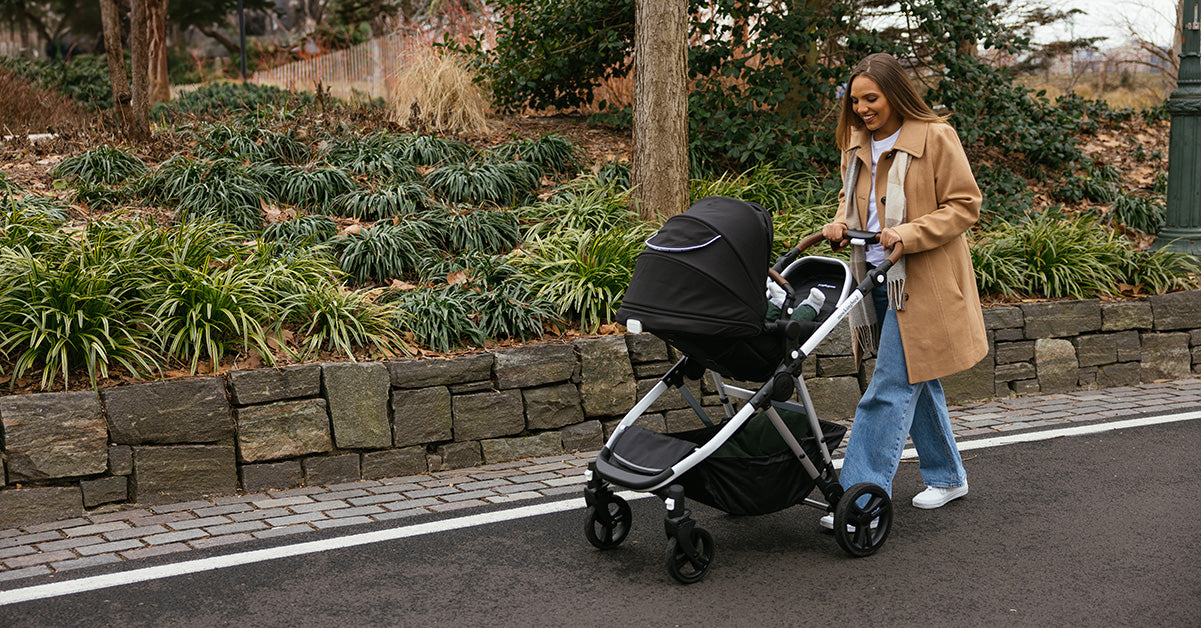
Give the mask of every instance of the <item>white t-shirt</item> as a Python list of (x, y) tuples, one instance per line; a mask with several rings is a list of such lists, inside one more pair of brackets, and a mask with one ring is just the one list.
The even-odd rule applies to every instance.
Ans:
[[(877, 196), (875, 186), (878, 160), (882, 155), (892, 149), (899, 137), (900, 129), (888, 137), (882, 140), (871, 139), (871, 188), (868, 204), (868, 220), (866, 230), (878, 233), (881, 229), (881, 222), (877, 206)], [(878, 266), (887, 258), (887, 254), (880, 244), (872, 244), (867, 247), (866, 254), (866, 261), (874, 266)]]

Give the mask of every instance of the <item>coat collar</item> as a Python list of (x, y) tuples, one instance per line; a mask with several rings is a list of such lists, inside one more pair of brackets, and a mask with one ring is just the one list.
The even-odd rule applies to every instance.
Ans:
[[(919, 120), (906, 120), (901, 127), (899, 136), (892, 150), (900, 150), (910, 154), (915, 158), (921, 158), (924, 151), (927, 133), (931, 122)], [(863, 126), (853, 131), (847, 151), (854, 151), (866, 163), (870, 156), (870, 132)]]

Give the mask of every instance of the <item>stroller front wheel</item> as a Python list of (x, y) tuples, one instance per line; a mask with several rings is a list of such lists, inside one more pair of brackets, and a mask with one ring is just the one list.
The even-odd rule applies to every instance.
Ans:
[(593, 546), (599, 549), (612, 549), (621, 544), (629, 534), (632, 520), (632, 512), (630, 506), (622, 497), (612, 496), (611, 498), (597, 505), (588, 507), (587, 511), (584, 531), (587, 539)]
[(714, 551), (714, 545), (712, 535), (702, 528), (694, 527), (691, 530), (690, 547), (685, 546), (684, 541), (676, 537), (670, 537), (667, 545), (665, 565), (668, 572), (675, 580), (683, 584), (692, 584), (700, 581), (705, 577), (712, 563)]
[[(853, 557), (864, 557), (874, 554), (884, 543), (890, 531), (893, 515), (891, 500), (883, 488), (871, 483), (864, 482), (852, 486), (840, 499), (834, 510), (834, 531), (836, 540), (841, 548)], [(866, 496), (866, 503), (861, 507), (856, 503)]]

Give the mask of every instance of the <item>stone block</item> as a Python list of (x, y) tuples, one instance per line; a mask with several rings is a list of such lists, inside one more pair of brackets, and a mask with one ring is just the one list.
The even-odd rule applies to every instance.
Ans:
[(493, 439), (486, 439), (480, 442), (483, 459), (486, 464), (492, 464), (528, 458), (536, 458), (556, 455), (563, 452), (563, 448), (560, 434), (556, 431), (549, 431), (534, 435), (513, 438)]
[(108, 449), (108, 470), (110, 474), (126, 476), (131, 474), (133, 470), (133, 462), (132, 447), (125, 445), (110, 445)]
[(264, 405), (247, 407), (236, 410), (237, 424), (237, 440), (239, 448), (239, 461), (246, 463), (269, 461), (332, 451), (329, 419), (324, 398), (281, 401)]
[(822, 342), (817, 346), (812, 354), (813, 356), (822, 357), (848, 355), (852, 355), (851, 344), (851, 335), (849, 321), (849, 316), (836, 325)]
[(223, 379), (214, 377), (171, 380), (107, 389), (102, 392), (109, 423), (111, 441), (118, 444), (137, 445), (166, 445), (188, 443), (208, 443), (227, 442), (234, 437), (234, 423), (227, 397)]
[(992, 334), (994, 342), (1006, 342), (1026, 340), (1025, 330), (1021, 328), (1007, 328), (1005, 329), (992, 330), (988, 332)]
[(983, 318), (986, 330), (994, 330), (1010, 328), (1023, 328), (1025, 324), (1024, 316), (1021, 308), (1016, 306), (994, 306), (983, 308)]
[[(673, 410), (664, 413), (665, 432), (670, 433), (675, 433), (707, 427), (693, 409), (689, 408), (682, 410)], [(709, 415), (710, 420), (716, 424), (725, 420), (725, 410), (719, 406), (702, 407)]]
[(303, 481), (303, 474), (300, 460), (287, 460), (278, 462), (253, 464), (246, 464), (241, 466), (242, 489), (248, 492), (264, 492), (270, 490), (279, 490), (295, 488), (301, 486)]
[(590, 420), (575, 425), (567, 426), (559, 431), (563, 448), (567, 452), (575, 452), (599, 450), (604, 445), (603, 428), (599, 420)]
[(82, 490), (77, 486), (64, 487), (20, 488), (9, 488), (0, 490), (0, 529), (15, 527), (81, 516), (83, 512)]
[(667, 344), (661, 339), (649, 333), (624, 335), (631, 362), (635, 364), (650, 362), (670, 362)]
[(1142, 346), (1140, 333), (1132, 330), (1130, 331), (1117, 332), (1110, 335), (1113, 344), (1116, 352), (1116, 358), (1118, 362), (1136, 362), (1141, 360), (1142, 352)]
[(1035, 365), (1040, 391), (1044, 393), (1066, 392), (1077, 389), (1078, 384), (1078, 364), (1075, 349), (1070, 341), (1063, 339), (1041, 338), (1035, 341)]
[(104, 504), (125, 502), (129, 499), (128, 478), (123, 476), (111, 476), (90, 480), (85, 480), (80, 483), (85, 508), (92, 508)]
[(407, 476), (425, 473), (427, 469), (426, 451), (424, 447), (416, 446), (362, 453), (360, 462), (363, 479), (378, 479)]
[(1025, 340), (1014, 342), (997, 342), (994, 349), (995, 353), (995, 363), (999, 365), (1004, 364), (1009, 364), (1017, 362), (1028, 362), (1034, 360), (1034, 342)]
[(454, 442), (439, 446), (436, 454), (428, 459), (430, 472), (473, 467), (482, 464), (482, 457), (479, 443), (475, 441), (469, 442)]
[(390, 375), (392, 386), (398, 388), (425, 388), (483, 381), (491, 381), (494, 358), (492, 354), (478, 354), (445, 359), (440, 358), (417, 360), (404, 360), (392, 362), (387, 365)]
[(1142, 347), (1141, 376), (1143, 383), (1166, 379), (1182, 379), (1191, 376), (1191, 354), (1188, 344), (1189, 335), (1183, 332), (1165, 333), (1148, 332), (1141, 334)]
[(459, 441), (469, 441), (515, 435), (525, 430), (525, 423), (521, 390), (504, 390), (497, 392), (478, 393), (452, 397), (454, 440)]
[(108, 430), (96, 393), (89, 391), (0, 396), (0, 422), (9, 481), (16, 482), (82, 476), (104, 472), (108, 465)]
[(1154, 319), (1154, 330), (1160, 331), (1183, 330), (1201, 328), (1201, 290), (1188, 290), (1149, 297), (1149, 301), (1152, 307)]
[(1132, 330), (1151, 329), (1155, 323), (1151, 304), (1147, 301), (1131, 301), (1102, 304), (1102, 331), (1109, 332)]
[(817, 357), (815, 375), (818, 377), (833, 377), (851, 375), (857, 375), (857, 370), (853, 356), (848, 355), (842, 356)]
[(355, 453), (348, 453), (339, 455), (305, 458), (301, 463), (305, 484), (310, 486), (351, 482), (361, 479), (360, 465), (360, 455)]
[(1113, 341), (1114, 334), (1088, 334), (1079, 336), (1072, 341), (1076, 350), (1078, 363), (1081, 367), (1096, 366), (1117, 362), (1117, 348)]
[(482, 380), (480, 381), (449, 385), (448, 388), (452, 395), (466, 394), (485, 391), (494, 390), (495, 387), (491, 380)]
[(635, 363), (633, 365), (634, 374), (636, 379), (660, 378), (669, 371), (673, 363), (665, 361), (659, 362)]
[(1020, 395), (1031, 395), (1040, 393), (1039, 382), (1037, 379), (1030, 379), (1028, 380), (1023, 380), (1013, 381), (1010, 385), (1015, 394)]
[[(648, 407), (647, 412), (656, 413), (686, 408), (690, 407), (679, 390), (670, 387)], [(660, 380), (639, 380), (637, 394), (639, 400), (646, 396)], [(703, 395), (699, 381), (684, 379), (685, 386), (698, 401)], [(627, 407), (620, 409), (609, 416), (624, 415), (635, 404), (631, 403)]]
[(1096, 375), (1096, 384), (1101, 387), (1133, 386), (1142, 383), (1142, 370), (1141, 365), (1135, 362), (1100, 365)]
[(392, 395), (392, 422), (394, 446), (401, 447), (451, 440), (453, 436), (452, 396), (447, 388), (439, 386), (407, 390), (393, 390)]
[(1028, 339), (1062, 338), (1100, 331), (1102, 323), (1100, 302), (1094, 299), (1086, 300), (1061, 301), (1034, 303), (1024, 303), (1019, 306), (1023, 312), (1025, 323), (1024, 335)]
[(573, 343), (580, 353), (580, 392), (581, 404), (585, 415), (591, 417), (623, 414), (634, 404), (637, 387), (624, 336), (605, 336), (578, 340)]
[(174, 501), (186, 501), (210, 495), (234, 494), (238, 487), (235, 447), (230, 446), (183, 445), (179, 446), (144, 446), (134, 447), (134, 469), (132, 485), (132, 494), (136, 502), (146, 504), (166, 503)]
[(952, 404), (991, 398), (995, 393), (995, 370), (994, 357), (990, 353), (969, 369), (944, 377), (940, 379), (947, 401)]
[(389, 418), (388, 407), (391, 382), (387, 367), (380, 363), (327, 363), (322, 365), (322, 393), (327, 401), (335, 446), (341, 449), (382, 449), (392, 446), (392, 428)]
[(527, 346), (495, 352), (495, 373), (497, 385), (500, 389), (525, 388), (541, 386), (570, 380), (576, 368), (576, 358), (574, 349), (568, 345), (543, 344)]
[(531, 429), (554, 429), (584, 421), (584, 417), (579, 392), (574, 384), (566, 383), (552, 386), (522, 390), (527, 426)]
[(826, 420), (850, 418), (854, 416), (856, 407), (861, 395), (859, 387), (858, 377), (813, 378), (805, 382), (813, 401), (815, 411), (819, 419)]
[(1011, 364), (997, 365), (995, 371), (995, 380), (999, 382), (1010, 382), (1035, 378), (1037, 374), (1034, 365), (1028, 362), (1020, 362)]
[(229, 386), (233, 403), (237, 405), (248, 405), (266, 403), (283, 400), (319, 396), (321, 392), (321, 380), (322, 370), (320, 365), (300, 365), (277, 369), (272, 368), (233, 371), (229, 373)]

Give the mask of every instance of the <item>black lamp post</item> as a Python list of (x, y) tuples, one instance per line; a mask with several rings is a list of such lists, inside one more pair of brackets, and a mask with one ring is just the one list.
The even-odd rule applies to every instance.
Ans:
[(1169, 154), (1169, 171), (1165, 227), (1159, 232), (1155, 247), (1176, 250), (1201, 256), (1201, 9), (1199, 0), (1184, 0), (1182, 42), (1177, 87), (1169, 97), (1167, 105), (1171, 118)]
[(245, 83), (247, 79), (246, 60), (246, 51), (243, 0), (238, 0), (239, 41), (241, 62), (240, 67), (242, 82)]

